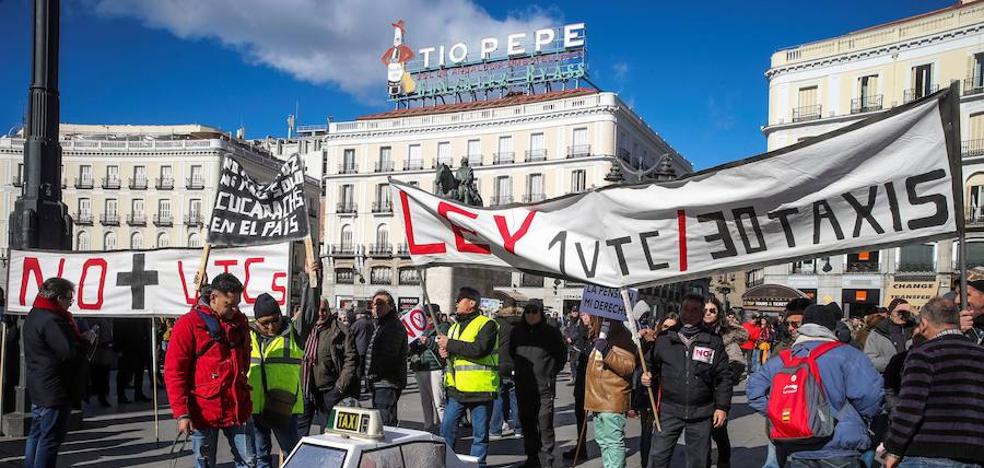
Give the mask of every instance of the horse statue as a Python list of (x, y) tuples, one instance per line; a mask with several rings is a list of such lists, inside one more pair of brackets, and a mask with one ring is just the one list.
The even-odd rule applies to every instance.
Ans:
[(467, 163), (467, 161), (463, 161), (462, 165), (459, 169), (456, 177), (449, 166), (441, 161), (436, 171), (435, 186), (434, 191), (436, 195), (447, 198), (472, 206), (482, 206), (483, 202), (480, 194), (474, 184), (474, 178), (472, 170)]
[(435, 194), (442, 197), (457, 199), (457, 194), (458, 182), (452, 173), (451, 169), (445, 163), (441, 162), (436, 170), (435, 187)]

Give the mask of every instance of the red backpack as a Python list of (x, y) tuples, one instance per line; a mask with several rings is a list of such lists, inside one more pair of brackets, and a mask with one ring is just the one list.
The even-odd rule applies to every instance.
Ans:
[(773, 376), (767, 411), (767, 416), (770, 428), (769, 436), (772, 441), (778, 443), (784, 442), (807, 446), (822, 444), (831, 438), (834, 432), (835, 420), (832, 407), (826, 396), (816, 362), (819, 357), (842, 343), (834, 341), (825, 343), (815, 348), (805, 357), (793, 357), (791, 349), (784, 350), (780, 354), (784, 367)]

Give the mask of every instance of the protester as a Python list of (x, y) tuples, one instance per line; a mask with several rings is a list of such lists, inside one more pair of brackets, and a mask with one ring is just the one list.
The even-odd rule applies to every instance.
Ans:
[(686, 461), (688, 467), (705, 467), (709, 461), (711, 433), (712, 427), (724, 427), (731, 404), (732, 382), (728, 356), (722, 339), (702, 326), (705, 309), (702, 296), (687, 294), (681, 304), (680, 325), (661, 334), (647, 357), (650, 372), (643, 374), (642, 383), (648, 386), (658, 380), (661, 395), (661, 412), (662, 432), (655, 433), (648, 467), (669, 467), (679, 434), (684, 433)]
[(886, 320), (887, 312), (887, 308), (878, 308), (886, 311), (884, 315), (876, 312), (865, 316), (863, 328), (856, 334), (852, 344), (857, 348), (863, 350), (868, 338), (872, 331), (881, 321)]
[(192, 309), (175, 322), (165, 364), (165, 382), (169, 400), (179, 433), (190, 434), (197, 467), (215, 467), (218, 435), (220, 429), (229, 441), (237, 467), (252, 467), (256, 465), (253, 447), (250, 420), (252, 405), (247, 373), (250, 363), (251, 348), (247, 318), (238, 309), (243, 290), (243, 284), (232, 274), (223, 273), (216, 276)]
[(355, 344), (359, 359), (358, 373), (360, 382), (366, 378), (366, 368), (367, 356), (369, 349), (369, 345), (375, 330), (373, 323), (365, 309), (360, 308), (352, 314), (347, 314), (347, 325), (354, 339)]
[(446, 335), (449, 328), (445, 323), (434, 325), (431, 315), (440, 313), (439, 305), (431, 304), (431, 313), (426, 314), (426, 321), (433, 327), (423, 335), (409, 344), (410, 360), (410, 369), (414, 374), (418, 386), (423, 412), (424, 430), (433, 433), (437, 433), (443, 420), (445, 407), (443, 381), (443, 364), (438, 356), (436, 341), (434, 337), (438, 334)]
[(283, 453), (288, 454), (299, 441), (298, 418), (304, 411), (301, 381), (301, 366), (304, 353), (300, 339), (288, 319), (283, 316), (279, 305), (271, 295), (264, 293), (256, 297), (254, 305), (255, 326), (251, 331), (251, 361), (248, 374), (253, 410), (254, 433), (253, 440), (257, 468), (267, 468), (273, 465), (272, 456), (271, 431)]
[(757, 368), (754, 363), (756, 355), (757, 343), (760, 337), (762, 330), (760, 324), (759, 318), (757, 317), (749, 317), (747, 321), (742, 324), (742, 326), (748, 333), (748, 339), (739, 346), (745, 354), (748, 363), (747, 372), (754, 372)]
[(556, 393), (556, 378), (564, 365), (566, 354), (566, 347), (563, 337), (558, 329), (546, 323), (541, 302), (533, 300), (523, 308), (523, 320), (511, 330), (508, 353), (514, 363), (516, 391), (519, 405), (519, 416), (522, 421), (525, 454), (527, 458), (522, 467), (552, 467), (554, 463), (555, 436), (554, 431), (554, 401)]
[(473, 288), (464, 287), (459, 290), (456, 302), (457, 321), (450, 328), (447, 336), (438, 336), (439, 355), (448, 362), (445, 380), (447, 400), (441, 433), (449, 447), (454, 447), (457, 437), (459, 423), (467, 410), (470, 416), (472, 425), (472, 443), (470, 455), (479, 459), (481, 465), (485, 465), (488, 449), (488, 439), (490, 419), (499, 384), (498, 364), (497, 327), (495, 321), (481, 314), (478, 307), (481, 299), (480, 293)]
[(113, 327), (111, 319), (105, 318), (91, 317), (86, 319), (89, 323), (89, 329), (93, 330), (96, 336), (95, 349), (90, 360), (89, 372), (90, 380), (90, 396), (95, 395), (101, 407), (106, 408), (111, 406), (108, 400), (110, 385), (110, 375), (116, 356), (114, 348)]
[(148, 319), (138, 318), (115, 318), (113, 322), (114, 349), (119, 353), (116, 386), (117, 400), (118, 404), (126, 404), (132, 401), (125, 395), (125, 389), (132, 384), (134, 391), (133, 402), (148, 402), (152, 400), (143, 394), (143, 377), (145, 369), (150, 371), (151, 362), (150, 357), (151, 350), (150, 337), (150, 324)]
[[(787, 303), (784, 322), (787, 332), (782, 340), (776, 343), (774, 353), (777, 355), (783, 351), (792, 348), (793, 344), (799, 335), (798, 330), (802, 323), (804, 311), (813, 303), (810, 299), (804, 298), (797, 298)], [(769, 440), (767, 448), (767, 458), (762, 468), (779, 468), (775, 445)]]
[(523, 321), (523, 309), (515, 304), (501, 308), (496, 314), (495, 321), (498, 327), (499, 376), (500, 380), (498, 396), (493, 402), (493, 407), (490, 425), (490, 440), (499, 440), (506, 430), (512, 431), (516, 437), (522, 437), (523, 433), (519, 413), (516, 388), (513, 375), (514, 371), (513, 361), (510, 352), (510, 343), (511, 333), (514, 327)]
[[(345, 397), (357, 397), (359, 393), (358, 365), (359, 359), (352, 334), (343, 325), (340, 319), (330, 313), (328, 302), (320, 299), (317, 310), (317, 320), (307, 334), (304, 346), (304, 355), (301, 372), (302, 387), (305, 401), (303, 414), (298, 418), (298, 430), (301, 437), (308, 435), (315, 413), (330, 414), (331, 410)], [(304, 288), (305, 292), (312, 288)]]
[(576, 376), (582, 371), (578, 368), (583, 352), (581, 351), (588, 347), (587, 338), (587, 330), (585, 322), (581, 320), (581, 315), (577, 307), (572, 307), (570, 311), (571, 318), (564, 332), (565, 339), (568, 345), (571, 376), (569, 384), (572, 385), (576, 383)]
[(767, 317), (761, 316), (758, 321), (759, 332), (752, 355), (752, 372), (757, 371), (769, 358), (774, 337), (774, 330)]
[[(979, 345), (984, 345), (984, 268), (980, 267), (974, 267), (967, 275), (967, 304), (961, 312), (960, 319), (960, 328), (963, 333), (975, 343)], [(961, 295), (958, 287), (955, 295), (958, 305), (960, 305)]]
[(637, 364), (637, 350), (630, 333), (619, 320), (606, 319), (592, 315), (589, 330), (589, 339), (594, 343), (587, 362), (584, 409), (593, 413), (595, 439), (601, 450), (603, 467), (609, 468), (625, 466), (625, 447), (624, 432), (626, 420), (626, 414), (631, 408), (630, 404), (632, 385), (631, 379)]
[[(722, 340), (727, 358), (727, 365), (729, 369), (732, 387), (738, 384), (742, 379), (747, 364), (741, 349), (739, 345), (748, 339), (748, 333), (739, 323), (736, 316), (730, 314), (721, 319), (723, 312), (719, 299), (711, 295), (704, 305), (703, 325), (709, 330), (717, 334)], [(727, 418), (721, 426), (714, 425), (711, 431), (711, 436), (718, 448), (717, 467), (726, 468), (730, 466), (731, 445), (727, 425)], [(708, 467), (712, 463), (708, 459)]]
[[(640, 421), (640, 458), (641, 468), (647, 468), (649, 462), (655, 418), (651, 402), (649, 398), (649, 387), (642, 384), (642, 374), (641, 367), (636, 369), (633, 378), (632, 405), (633, 410)], [(640, 320), (640, 340), (644, 357), (651, 351), (661, 331), (669, 329), (676, 326), (679, 320), (678, 314), (671, 312), (665, 315), (653, 328), (647, 321)]]
[(889, 431), (884, 444), (886, 452), (885, 467), (967, 467), (984, 464), (984, 386), (984, 348), (976, 345), (959, 331), (959, 312), (956, 305), (944, 299), (934, 297), (921, 310), (917, 333), (923, 335), (927, 341), (909, 352), (902, 378), (897, 404), (891, 413)]
[(73, 316), (68, 310), (74, 302), (75, 286), (70, 281), (59, 278), (48, 278), (42, 285), (23, 326), (24, 359), (26, 367), (26, 387), (31, 403), (31, 424), (25, 447), (25, 468), (56, 468), (58, 451), (68, 429), (68, 420), (72, 407), (79, 404), (86, 382), (85, 356), (95, 342), (96, 334), (91, 331), (81, 333)]
[(389, 292), (381, 290), (374, 294), (370, 306), (375, 320), (373, 333), (369, 342), (366, 357), (366, 380), (372, 394), (372, 407), (379, 410), (384, 425), (396, 426), (398, 422), (398, 401), (407, 383), (407, 361), (409, 350), (405, 329), (397, 316), (395, 301)]
[[(836, 304), (823, 305), (810, 305), (804, 313), (802, 325), (798, 329), (798, 335), (791, 349), (787, 351), (790, 356), (805, 357), (818, 347), (829, 342), (839, 343), (816, 359), (820, 383), (835, 416), (836, 424), (831, 439), (811, 447), (794, 446), (788, 443), (776, 443), (779, 465), (795, 468), (802, 467), (857, 467), (861, 464), (860, 453), (870, 445), (865, 420), (872, 418), (879, 410), (883, 393), (882, 378), (865, 355), (854, 347), (840, 344), (833, 332), (842, 313)], [(750, 406), (763, 415), (768, 415), (768, 407), (773, 378), (784, 368), (783, 356), (775, 356), (764, 365), (761, 371), (750, 376), (746, 387)]]
[(577, 456), (575, 464), (587, 458), (587, 449), (585, 444), (587, 415), (584, 406), (585, 400), (586, 372), (590, 354), (593, 349), (588, 336), (592, 316), (584, 312), (579, 312), (579, 324), (577, 325), (580, 329), (570, 348), (577, 350), (575, 358), (577, 362), (574, 380), (574, 407), (578, 436), (574, 446), (562, 454), (565, 459), (573, 459)]
[(868, 335), (864, 347), (864, 352), (871, 360), (876, 369), (883, 373), (889, 361), (893, 356), (906, 350), (911, 336), (913, 322), (911, 318), (913, 309), (904, 299), (897, 298), (890, 302), (888, 319), (879, 322)]

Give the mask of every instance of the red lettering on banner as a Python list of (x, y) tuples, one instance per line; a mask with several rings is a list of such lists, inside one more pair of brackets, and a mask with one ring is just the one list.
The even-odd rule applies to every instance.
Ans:
[[(25, 257), (23, 261), (23, 267), (21, 285), (19, 295), (20, 305), (24, 306), (28, 305), (26, 296), (27, 290), (28, 273), (33, 274), (36, 284), (39, 291), (45, 279), (37, 257)], [(62, 278), (65, 263), (65, 259), (61, 258), (59, 261), (58, 271), (56, 277)]]
[(277, 300), (280, 305), (285, 305), (286, 303), (287, 290), (285, 286), (278, 284), (278, 279), (286, 278), (287, 274), (284, 272), (276, 272), (273, 276), (271, 283), (271, 291), (281, 293), (281, 298)]
[(237, 259), (230, 259), (228, 260), (217, 260), (213, 263), (218, 267), (222, 267), (225, 273), (229, 273), (229, 266), (235, 266), (239, 263)]
[(400, 191), (400, 199), (403, 213), (406, 236), (408, 243), (408, 250), (413, 255), (441, 254), (446, 253), (446, 248), (445, 244), (441, 242), (428, 244), (417, 244), (414, 237), (412, 224), (409, 207), (408, 196), (406, 192)]
[(250, 277), (250, 266), (254, 263), (262, 263), (266, 260), (264, 258), (256, 257), (249, 257), (244, 262), (244, 267), (245, 271), (243, 283), (243, 297), (244, 301), (248, 304), (255, 304), (255, 298), (250, 296), (248, 292), (248, 288)]
[[(96, 310), (101, 309), (103, 303), (104, 289), (108, 265), (105, 259), (99, 258), (90, 258), (85, 261), (82, 267), (82, 271), (78, 286), (77, 302), (80, 309), (87, 310)], [(99, 278), (99, 282), (97, 291), (96, 302), (92, 303), (87, 303), (85, 298), (84, 291), (88, 272), (91, 267), (99, 267), (101, 270)]]
[(187, 286), (185, 274), (183, 270), (183, 262), (180, 260), (178, 260), (178, 272), (180, 281), (182, 286), (183, 292), (185, 299), (187, 305), (193, 305), (197, 302), (198, 296), (198, 291), (194, 291), (194, 296), (189, 296), (189, 292)]
[(505, 217), (500, 215), (495, 215), (494, 218), (500, 234), (504, 242), (504, 247), (506, 251), (512, 254), (515, 254), (515, 243), (527, 233), (536, 211), (530, 211), (515, 234), (511, 235), (508, 230), (508, 226)]
[(680, 272), (687, 271), (688, 266), (687, 261), (687, 250), (686, 227), (686, 218), (684, 210), (678, 210), (677, 216), (678, 220), (678, 231), (679, 253)]
[(490, 254), (491, 252), (488, 245), (484, 244), (475, 244), (467, 242), (464, 238), (463, 233), (476, 234), (475, 231), (462, 227), (454, 223), (448, 216), (449, 213), (457, 213), (473, 219), (477, 218), (478, 215), (459, 207), (447, 203), (442, 201), (438, 205), (438, 214), (450, 222), (455, 239), (456, 247), (459, 252), (467, 253)]

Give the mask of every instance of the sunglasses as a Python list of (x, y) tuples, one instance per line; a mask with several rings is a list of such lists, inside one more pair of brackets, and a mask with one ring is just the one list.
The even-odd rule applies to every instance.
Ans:
[(276, 319), (262, 320), (257, 320), (256, 323), (261, 326), (265, 327), (269, 327), (274, 325), (280, 322), (280, 318), (274, 318)]
[(709, 308), (705, 308), (704, 312), (706, 313), (710, 313), (717, 314), (718, 312), (717, 308), (711, 307)]
[(791, 321), (787, 321), (787, 325), (792, 328), (799, 328), (799, 327), (801, 324), (801, 322)]

